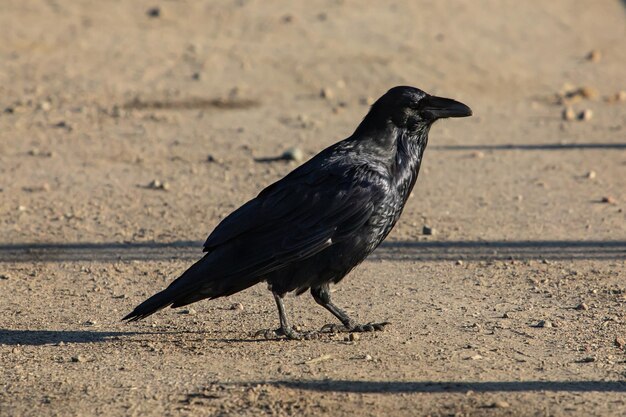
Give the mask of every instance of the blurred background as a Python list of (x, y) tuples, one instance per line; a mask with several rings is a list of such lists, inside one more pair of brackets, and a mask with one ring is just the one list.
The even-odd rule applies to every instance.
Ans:
[[(404, 238), (421, 231), (424, 221), (455, 239), (574, 238), (578, 239), (622, 237), (626, 231), (622, 207), (626, 185), (624, 145), (626, 37), (626, 10), (620, 1), (585, 2), (573, 0), (553, 2), (449, 1), (391, 2), (316, 1), (312, 2), (204, 1), (3, 1), (0, 15), (1, 55), (0, 177), (3, 241), (201, 240), (218, 219), (299, 163), (257, 163), (255, 159), (277, 156), (296, 147), (304, 159), (352, 133), (373, 100), (395, 85), (410, 85), (469, 103), (476, 117), (439, 123), (433, 130), (424, 169), (404, 223), (420, 226), (400, 233)], [(596, 204), (606, 198), (612, 203)]]

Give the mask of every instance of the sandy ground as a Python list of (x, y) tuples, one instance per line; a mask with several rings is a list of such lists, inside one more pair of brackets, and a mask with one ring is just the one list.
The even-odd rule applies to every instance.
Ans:
[[(626, 87), (626, 10), (620, 1), (456, 1), (374, 2), (333, 0), (308, 2), (216, 1), (122, 1), (2, 0), (0, 7), (0, 329), (0, 416), (257, 415), (606, 416), (626, 415), (626, 141), (626, 101), (614, 96)], [(147, 296), (160, 289), (201, 255), (201, 242), (222, 217), (296, 166), (296, 162), (255, 162), (298, 146), (307, 157), (350, 134), (367, 110), (368, 102), (400, 83), (464, 101), (474, 109), (474, 118), (442, 121), (433, 128), (421, 175), (398, 226), (379, 250), (335, 288), (334, 299), (363, 321), (391, 321), (387, 330), (351, 341), (334, 334), (315, 341), (268, 341), (251, 338), (253, 331), (278, 325), (273, 299), (262, 285), (227, 299), (197, 303), (185, 312), (168, 310), (139, 323), (125, 326), (118, 320)], [(316, 329), (333, 319), (307, 296), (286, 300), (293, 320), (303, 328)], [(568, 105), (575, 114), (591, 110), (591, 120), (563, 120)], [(166, 190), (148, 186), (154, 180), (167, 183)], [(432, 236), (422, 234), (424, 224), (436, 229)], [(159, 7), (158, 16), (148, 16), (150, 7)]]

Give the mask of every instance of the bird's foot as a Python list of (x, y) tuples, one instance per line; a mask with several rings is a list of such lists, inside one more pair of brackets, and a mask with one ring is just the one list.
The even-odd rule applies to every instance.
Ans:
[(291, 327), (285, 328), (282, 327), (274, 330), (270, 329), (263, 329), (256, 332), (253, 336), (256, 338), (263, 336), (266, 340), (277, 340), (281, 339), (294, 340), (310, 340), (319, 338), (319, 332), (304, 332), (298, 331)]
[(324, 325), (320, 330), (320, 332), (325, 333), (360, 332), (366, 332), (383, 331), (385, 327), (391, 323), (389, 322), (383, 322), (379, 323), (374, 323), (360, 324), (352, 323), (347, 325), (329, 324)]

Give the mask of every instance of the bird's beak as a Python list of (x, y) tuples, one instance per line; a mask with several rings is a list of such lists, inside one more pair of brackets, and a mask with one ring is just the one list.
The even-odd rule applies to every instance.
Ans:
[(421, 109), (422, 113), (426, 114), (434, 119), (454, 117), (466, 117), (472, 115), (472, 110), (467, 105), (451, 99), (434, 96), (428, 96), (422, 99), (422, 103), (423, 107)]

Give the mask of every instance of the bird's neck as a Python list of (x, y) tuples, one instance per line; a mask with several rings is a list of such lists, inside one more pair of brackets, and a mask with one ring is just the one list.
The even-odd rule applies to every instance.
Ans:
[(421, 130), (409, 132), (404, 130), (398, 133), (395, 157), (391, 162), (391, 172), (395, 187), (405, 202), (412, 190), (418, 176), (423, 154), (428, 140), (429, 126), (424, 126)]

